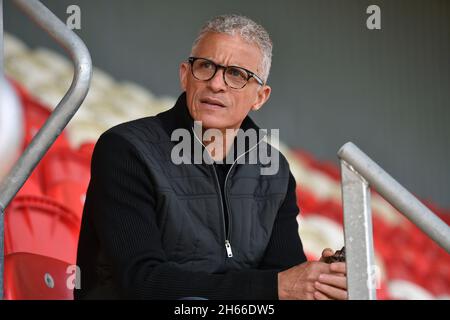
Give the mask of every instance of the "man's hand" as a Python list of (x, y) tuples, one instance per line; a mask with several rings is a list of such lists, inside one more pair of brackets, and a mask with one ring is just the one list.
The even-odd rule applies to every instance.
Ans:
[[(324, 274), (320, 275), (318, 280), (315, 284), (315, 288), (318, 290), (314, 294), (314, 298), (320, 300), (327, 300), (335, 298), (336, 299), (348, 299), (347, 291), (346, 264), (343, 262), (339, 262), (330, 264), (330, 270), (333, 274)], [(323, 250), (322, 255), (319, 261), (324, 262), (327, 257), (333, 256), (335, 252), (331, 248), (327, 248)]]
[(340, 262), (328, 264), (323, 262), (323, 258), (334, 255), (334, 250), (327, 248), (322, 253), (321, 259), (317, 262), (307, 262), (293, 267), (282, 272), (278, 273), (278, 294), (280, 300), (311, 300), (315, 299), (320, 300), (339, 299), (343, 300), (348, 298), (347, 291), (346, 266), (344, 262)]
[(319, 280), (320, 275), (325, 274), (331, 274), (331, 265), (321, 262), (306, 262), (290, 268), (282, 272), (278, 273), (278, 295), (280, 300), (315, 300), (315, 294), (319, 290), (314, 286)]
[(320, 300), (326, 300), (333, 299), (344, 300), (348, 299), (347, 289), (346, 266), (345, 262), (337, 262), (329, 265), (331, 273), (329, 274), (321, 274), (318, 279), (315, 283), (315, 287), (314, 298)]

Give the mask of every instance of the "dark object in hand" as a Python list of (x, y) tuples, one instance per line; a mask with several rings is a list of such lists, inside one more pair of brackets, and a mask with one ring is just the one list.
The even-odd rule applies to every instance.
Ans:
[(341, 250), (337, 250), (334, 255), (324, 258), (324, 262), (329, 264), (337, 262), (345, 262), (345, 245)]

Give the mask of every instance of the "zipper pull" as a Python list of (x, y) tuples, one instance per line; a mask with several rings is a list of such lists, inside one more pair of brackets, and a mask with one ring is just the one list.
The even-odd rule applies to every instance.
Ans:
[(231, 245), (229, 241), (227, 239), (225, 242), (225, 246), (227, 253), (227, 254), (229, 258), (233, 257), (233, 255)]

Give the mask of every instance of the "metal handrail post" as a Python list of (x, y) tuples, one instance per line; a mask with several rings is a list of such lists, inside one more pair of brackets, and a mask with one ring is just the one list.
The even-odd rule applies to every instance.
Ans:
[[(0, 210), (3, 219), (3, 212), (25, 182), (39, 162), (63, 130), (74, 115), (87, 95), (92, 74), (92, 63), (90, 55), (83, 41), (62, 22), (47, 8), (40, 2), (36, 0), (13, 0), (14, 3), (30, 17), (34, 20), (35, 23), (45, 31), (68, 52), (74, 64), (74, 75), (71, 86), (42, 127), (29, 144), (22, 155), (17, 161), (9, 173), (0, 184)], [(3, 268), (4, 264), (2, 252), (0, 263), (0, 281), (3, 281)], [(3, 284), (0, 287), (0, 298), (3, 298)], [(0, 231), (3, 231), (3, 224), (0, 224)]]
[[(346, 247), (348, 275), (347, 279), (349, 298), (365, 299), (371, 296), (371, 286), (374, 282), (373, 275), (375, 269), (363, 269), (369, 266), (373, 255), (372, 232), (370, 213), (370, 200), (368, 194), (368, 185), (373, 186), (377, 192), (439, 245), (450, 254), (450, 227), (430, 210), (414, 196), (356, 146), (348, 141), (338, 152), (341, 164), (343, 183), (342, 185), (343, 197), (345, 243)], [(367, 189), (367, 194), (358, 190), (365, 182)], [(349, 188), (349, 181), (355, 185)], [(359, 275), (352, 274), (356, 271), (360, 273)], [(356, 291), (360, 295), (353, 295)], [(354, 260), (357, 256), (359, 261)]]
[(342, 190), (342, 197), (344, 217), (344, 234), (346, 250), (347, 273), (348, 289), (348, 298), (352, 300), (356, 299), (367, 300), (376, 300), (376, 267), (374, 261), (373, 244), (372, 219), (370, 201), (370, 193), (369, 186), (366, 180), (361, 176), (350, 166), (345, 161), (341, 160)]

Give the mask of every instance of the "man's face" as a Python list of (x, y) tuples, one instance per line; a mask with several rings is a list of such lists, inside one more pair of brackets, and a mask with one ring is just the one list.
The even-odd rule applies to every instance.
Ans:
[[(237, 129), (250, 111), (259, 109), (268, 99), (271, 91), (270, 87), (266, 85), (261, 87), (255, 79), (251, 78), (243, 89), (235, 89), (228, 87), (224, 82), (223, 75), (224, 69), (218, 69), (213, 78), (207, 81), (198, 80), (192, 75), (189, 63), (183, 62), (180, 66), (180, 77), (182, 89), (186, 92), (188, 110), (195, 121), (202, 121), (203, 128), (229, 129)], [(219, 33), (208, 33), (202, 37), (194, 49), (192, 56), (209, 59), (217, 64), (227, 66), (231, 65), (242, 67), (260, 76), (261, 72), (260, 68), (262, 56), (260, 50), (256, 45), (247, 43), (238, 35), (233, 36)]]

